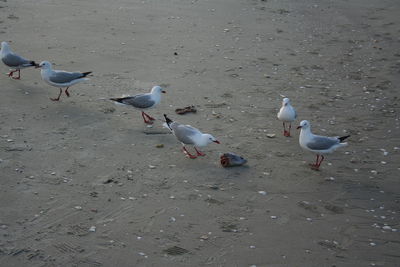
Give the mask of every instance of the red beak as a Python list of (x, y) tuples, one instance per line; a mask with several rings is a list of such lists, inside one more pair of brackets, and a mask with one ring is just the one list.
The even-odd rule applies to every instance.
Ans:
[(299, 129), (303, 127), (302, 126), (299, 126), (295, 129)]
[(220, 143), (217, 139), (216, 141), (212, 141), (218, 144), (220, 144)]

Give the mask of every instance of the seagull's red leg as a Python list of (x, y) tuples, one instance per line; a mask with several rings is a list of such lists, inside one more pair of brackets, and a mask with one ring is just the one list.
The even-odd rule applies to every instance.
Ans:
[(144, 122), (144, 123), (148, 124), (152, 124), (153, 122), (147, 119), (148, 118), (144, 115), (148, 115), (142, 111), (142, 114), (141, 112)]
[(60, 97), (62, 93), (62, 88), (60, 88), (60, 90), (59, 94), (57, 98), (49, 98), (53, 101), (59, 101)]
[(319, 165), (318, 164), (319, 160), (319, 156), (317, 153), (316, 157), (316, 161), (315, 164), (308, 164), (310, 165), (312, 169), (317, 170), (318, 170)]
[(146, 113), (143, 112), (146, 117), (150, 120), (154, 121), (156, 119), (152, 117)]
[(188, 150), (187, 150), (185, 146), (183, 146), (183, 150), (184, 152), (189, 158), (193, 159), (197, 158), (197, 156), (190, 154)]
[(65, 94), (68, 96), (66, 97), (70, 97), (69, 90), (68, 92), (69, 87), (67, 87), (65, 91)]
[(321, 164), (324, 159), (324, 157), (325, 156), (321, 155), (321, 159), (318, 164), (317, 167), (318, 168), (319, 168)]
[(20, 80), (20, 70), (19, 69), (12, 72), (18, 72), (18, 76), (17, 77), (13, 77), (13, 75), (11, 75), (11, 78), (18, 80)]
[(291, 127), (291, 123), (290, 121), (288, 130), (287, 134), (288, 132), (287, 137), (288, 137), (292, 136), (290, 135)]
[(288, 133), (290, 132), (286, 131), (286, 127), (285, 122), (283, 122), (283, 126), (284, 130), (283, 135), (287, 137), (291, 135)]
[(8, 77), (10, 77), (14, 79), (18, 79), (14, 77), (13, 76), (14, 72), (18, 71), (16, 70), (12, 70), (14, 71), (10, 71), (8, 74)]
[(195, 147), (194, 148), (196, 151), (198, 156), (205, 156), (206, 154), (200, 151)]

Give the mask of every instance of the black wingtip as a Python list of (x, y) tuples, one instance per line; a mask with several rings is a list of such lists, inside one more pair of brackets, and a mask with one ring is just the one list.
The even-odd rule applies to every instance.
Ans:
[(345, 135), (347, 136), (343, 136), (338, 138), (340, 141), (341, 142), (342, 142), (349, 137), (351, 136), (349, 135)]
[(110, 98), (110, 100), (117, 102), (122, 103), (122, 98)]
[(168, 118), (166, 114), (163, 114), (165, 118), (166, 122), (168, 125), (169, 126), (173, 121), (172, 120)]
[(84, 72), (82, 73), (83, 77), (85, 77), (93, 72), (90, 72), (92, 71), (88, 72)]
[(39, 63), (38, 65), (35, 61), (31, 61), (29, 62), (31, 66), (33, 66), (37, 68), (39, 67)]

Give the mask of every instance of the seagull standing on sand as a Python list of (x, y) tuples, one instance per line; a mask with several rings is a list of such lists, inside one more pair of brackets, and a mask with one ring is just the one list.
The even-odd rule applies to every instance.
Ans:
[[(205, 156), (205, 154), (199, 151), (196, 147), (203, 147), (213, 142), (219, 144), (220, 143), (216, 138), (209, 134), (204, 134), (196, 128), (189, 125), (185, 125), (174, 122), (170, 119), (164, 113), (165, 120), (166, 118), (166, 123), (170, 129), (176, 137), (182, 144), (184, 153), (186, 153), (189, 158), (194, 159), (198, 156)], [(197, 153), (197, 156), (189, 153), (184, 145), (193, 145)]]
[[(315, 135), (311, 132), (310, 124), (307, 120), (303, 120), (297, 128), (301, 130), (299, 138), (299, 143), (302, 148), (313, 153), (317, 155), (315, 164), (310, 164), (312, 169), (318, 170), (321, 164), (324, 159), (324, 154), (333, 153), (337, 148), (348, 145), (342, 142), (347, 138), (351, 136), (349, 135), (341, 137), (330, 137)], [(320, 156), (322, 158), (319, 160)]]
[(84, 78), (88, 75), (93, 72), (69, 72), (61, 70), (53, 70), (51, 62), (44, 61), (39, 64), (39, 68), (41, 68), (41, 75), (43, 80), (47, 83), (53, 86), (60, 88), (59, 94), (57, 98), (49, 98), (53, 101), (59, 101), (60, 97), (62, 93), (62, 88), (66, 87), (65, 94), (69, 97), (70, 95), (68, 91), (69, 87), (75, 84), (80, 82), (89, 80), (89, 78)]
[[(291, 106), (289, 98), (284, 98), (282, 102), (282, 106), (279, 111), (277, 115), (278, 119), (282, 121), (284, 130), (283, 135), (287, 137), (290, 137), (291, 123), (292, 122), (297, 118), (297, 114), (294, 108)], [(287, 132), (286, 127), (285, 123), (289, 123), (288, 131)]]
[[(20, 79), (20, 70), (24, 68), (30, 67), (37, 66), (35, 62), (30, 60), (28, 60), (14, 53), (9, 46), (8, 43), (3, 41), (1, 44), (1, 51), (0, 53), (3, 63), (15, 70), (11, 70), (8, 74), (8, 76), (14, 79)], [(13, 74), (18, 71), (18, 76), (14, 78)]]
[(152, 88), (150, 93), (140, 94), (132, 96), (125, 97), (119, 98), (111, 98), (110, 100), (114, 101), (121, 104), (135, 107), (136, 108), (142, 110), (141, 114), (142, 114), (143, 119), (145, 124), (152, 124), (155, 119), (143, 111), (143, 109), (148, 109), (154, 107), (160, 103), (161, 99), (161, 95), (162, 93), (166, 93), (164, 89), (159, 86), (155, 86)]

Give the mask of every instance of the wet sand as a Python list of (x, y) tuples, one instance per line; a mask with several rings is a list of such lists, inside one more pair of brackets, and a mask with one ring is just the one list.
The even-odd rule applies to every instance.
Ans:
[[(9, 41), (14, 52), (37, 61), (47, 60), (55, 64), (54, 68), (72, 71), (94, 71), (90, 81), (70, 87), (71, 97), (62, 96), (60, 102), (51, 102), (48, 97), (57, 97), (58, 89), (42, 82), (39, 69), (22, 69), (22, 78), (19, 82), (6, 77), (7, 67), (1, 64), (0, 134), (0, 266), (354, 266), (400, 266), (399, 209), (399, 85), (400, 80), (399, 19), (400, 4), (396, 0), (374, 1), (272, 1), (250, 0), (188, 1), (176, 0), (154, 1), (2, 0), (0, 4), (0, 41)], [(315, 156), (300, 149), (296, 129), (288, 139), (282, 135), (282, 124), (275, 118), (283, 95), (290, 98), (299, 115), (296, 125), (303, 119), (311, 121), (314, 133), (332, 136), (350, 134), (349, 145), (328, 156), (318, 172), (308, 166)], [(222, 144), (211, 144), (203, 150), (208, 156), (192, 160), (184, 156), (177, 140), (161, 126), (163, 113), (180, 122), (194, 126), (217, 137)], [(146, 92), (157, 83), (167, 90), (159, 106), (147, 112), (158, 119), (151, 129), (144, 125), (139, 111), (115, 105), (107, 98)], [(219, 154), (232, 151), (248, 159), (247, 166), (224, 169), (219, 165)], [(197, 114), (176, 115), (174, 109), (195, 104)]]

